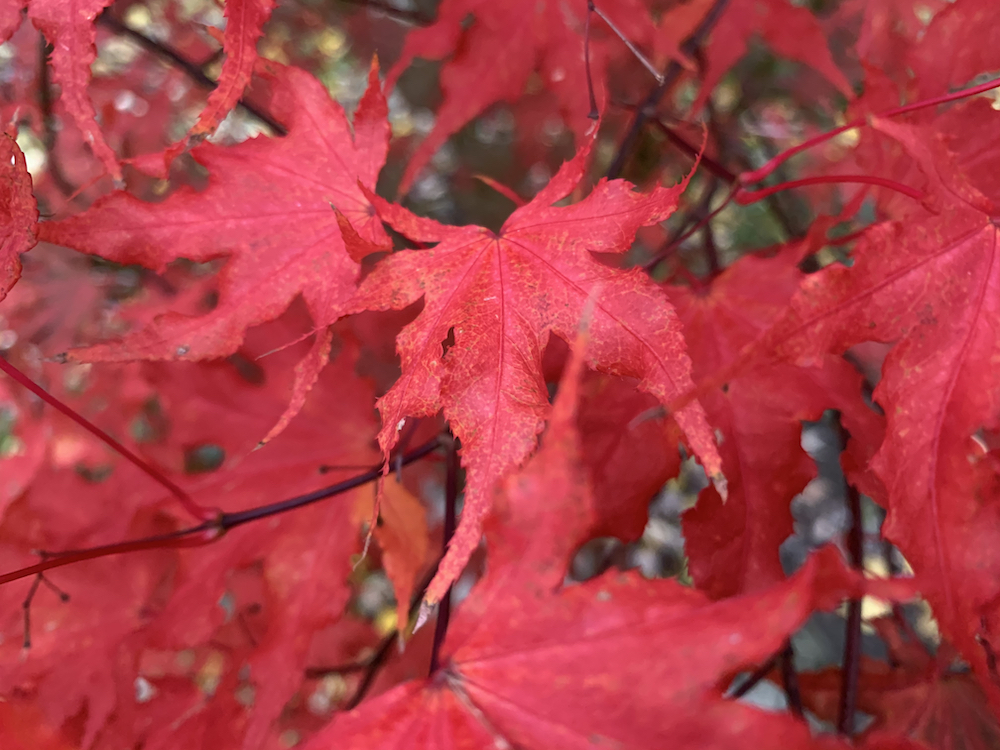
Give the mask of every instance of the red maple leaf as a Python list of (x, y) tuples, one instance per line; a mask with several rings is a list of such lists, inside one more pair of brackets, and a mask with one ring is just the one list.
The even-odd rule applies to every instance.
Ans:
[[(406, 418), (431, 415), (442, 409), (456, 436), (461, 439), (463, 464), (467, 470), (465, 503), (460, 526), (426, 598), (437, 602), (477, 546), (493, 483), (530, 454), (549, 408), (541, 367), (541, 356), (551, 332), (570, 340), (589, 299), (596, 303), (589, 359), (600, 370), (640, 379), (639, 387), (666, 403), (690, 383), (689, 364), (675, 314), (662, 292), (639, 270), (627, 272), (603, 266), (590, 252), (620, 253), (627, 250), (638, 228), (663, 219), (672, 212), (683, 185), (637, 194), (626, 181), (601, 181), (587, 198), (571, 206), (552, 207), (580, 182), (589, 154), (589, 146), (582, 149), (531, 202), (515, 211), (497, 233), (480, 227), (447, 227), (370, 195), (381, 217), (399, 232), (418, 241), (440, 243), (430, 250), (396, 252), (381, 261), (358, 289), (356, 309), (399, 309), (424, 299), (424, 311), (396, 339), (404, 370), (394, 387), (377, 402), (383, 423), (378, 442), (388, 455)], [(675, 416), (710, 476), (722, 482), (713, 435), (700, 406), (694, 405)]]
[(338, 716), (306, 745), (306, 749), (391, 747), (400, 748), (565, 748), (601, 744), (640, 748), (665, 746), (744, 747), (751, 737), (755, 747), (814, 747), (807, 725), (789, 716), (770, 713), (724, 698), (720, 683), (742, 667), (766, 657), (817, 606), (828, 606), (859, 584), (832, 548), (814, 557), (793, 580), (756, 595), (711, 604), (704, 595), (672, 580), (646, 581), (637, 572), (611, 574), (579, 585), (562, 586), (569, 559), (592, 522), (593, 502), (583, 470), (573, 416), (583, 352), (580, 344), (563, 380), (542, 448), (523, 471), (508, 478), (497, 498), (497, 511), (488, 529), (489, 568), (448, 629), (440, 669), (427, 679), (405, 683), (351, 712)]
[(0, 180), (0, 245), (0, 302), (4, 299), (21, 274), (21, 254), (35, 246), (38, 214), (37, 206), (32, 193), (32, 181), (27, 171), (24, 157), (12, 136), (0, 133), (0, 163), (4, 172)]
[(0, 42), (7, 41), (20, 24), (21, 9), (28, 7), (27, 16), (53, 47), (50, 60), (54, 80), (61, 86), (61, 101), (84, 135), (94, 153), (115, 180), (120, 181), (122, 176), (116, 155), (107, 144), (96, 120), (96, 114), (86, 89), (91, 78), (91, 66), (96, 58), (96, 31), (93, 20), (110, 4), (111, 0), (5, 0), (0, 15)]
[(691, 109), (692, 114), (698, 112), (724, 75), (746, 52), (750, 38), (757, 33), (779, 55), (809, 65), (821, 74), (848, 99), (853, 98), (853, 88), (834, 61), (828, 46), (826, 36), (813, 13), (807, 7), (798, 7), (785, 0), (744, 0), (731, 3), (711, 35), (706, 52), (706, 66), (702, 78), (699, 95)]
[(994, 23), (996, 8), (989, 0), (959, 0), (948, 4), (934, 17), (920, 36), (920, 41), (909, 49), (906, 62), (920, 98), (936, 96), (950, 88), (963, 86), (985, 71), (1000, 69), (1000, 31)]
[[(209, 185), (202, 193), (184, 187), (159, 204), (145, 203), (124, 192), (113, 193), (75, 217), (43, 225), (44, 239), (122, 263), (137, 263), (160, 272), (176, 258), (204, 261), (222, 257), (229, 259), (220, 276), (218, 304), (207, 314), (192, 317), (169, 309), (122, 340), (72, 352), (70, 357), (84, 361), (119, 361), (137, 359), (203, 359), (230, 355), (239, 347), (247, 328), (278, 317), (298, 294), (304, 296), (316, 328), (323, 329), (343, 314), (359, 273), (359, 264), (346, 253), (334, 208), (345, 215), (368, 241), (386, 242), (384, 231), (358, 186), (358, 180), (374, 186), (385, 157), (389, 134), (385, 101), (379, 88), (377, 67), (371, 67), (369, 87), (351, 124), (320, 82), (302, 70), (284, 67), (267, 76), (274, 88), (269, 109), (289, 127), (287, 138), (257, 138), (228, 148), (203, 143), (191, 154), (210, 171)], [(299, 408), (329, 353), (330, 335), (321, 330), (309, 356), (300, 364), (292, 404), (270, 435), (278, 433)]]
[[(34, 644), (23, 660), (19, 658), (24, 587), (2, 587), (0, 690), (36, 691), (39, 704), (56, 727), (88, 705), (85, 742), (105, 731), (128, 747), (155, 736), (156, 742), (179, 741), (215, 722), (231, 722), (232, 692), (243, 683), (256, 694), (252, 716), (236, 705), (242, 728), (230, 727), (230, 737), (250, 748), (260, 747), (286, 703), (302, 683), (310, 647), (318, 631), (342, 617), (350, 592), (351, 554), (360, 548), (359, 530), (350, 512), (365, 488), (336, 500), (234, 531), (205, 550), (178, 558), (174, 551), (145, 552), (128, 560), (127, 576), (115, 558), (88, 562), (51, 573), (51, 581), (70, 592), (73, 600), (64, 604), (43, 587), (32, 608)], [(344, 340), (334, 363), (321, 374), (312, 399), (280, 439), (254, 452), (258, 434), (275, 420), (286, 405), (299, 345), (254, 362), (299, 329), (304, 315), (288, 317), (253, 329), (238, 361), (209, 363), (148, 363), (142, 367), (166, 427), (159, 442), (137, 446), (181, 482), (197, 502), (239, 510), (315, 490), (354, 470), (336, 467), (372, 464), (374, 421), (371, 387), (353, 373), (357, 347)], [(8, 561), (35, 562), (28, 550), (78, 548), (146, 533), (151, 525), (160, 533), (175, 528), (164, 515), (165, 492), (136, 470), (100, 450), (101, 462), (49, 465), (2, 521), (3, 557)], [(186, 648), (206, 653), (212, 684), (228, 684), (229, 693), (205, 689), (206, 674), (197, 671), (178, 681), (143, 666), (157, 653), (177, 654)], [(133, 705), (133, 682), (139, 677), (151, 691), (167, 694), (176, 713), (162, 713), (165, 701)], [(218, 468), (193, 466), (181, 475), (186, 455), (207, 447), (220, 456)], [(218, 643), (234, 641), (230, 653), (220, 656)], [(252, 678), (236, 678), (243, 664), (250, 666)], [(95, 478), (85, 481), (82, 468)]]
[[(793, 532), (790, 502), (816, 474), (815, 463), (800, 446), (802, 420), (818, 420), (826, 408), (840, 409), (844, 426), (854, 439), (849, 449), (859, 454), (854, 463), (864, 467), (883, 436), (879, 418), (862, 400), (862, 379), (846, 361), (829, 355), (810, 368), (781, 363), (757, 369), (701, 399), (710, 420), (720, 432), (720, 450), (730, 498), (724, 503), (712, 488), (703, 492), (696, 507), (684, 514), (683, 523), (690, 573), (700, 589), (717, 598), (766, 587), (785, 579), (778, 548)], [(804, 276), (797, 268), (799, 249), (792, 244), (772, 258), (745, 256), (715, 279), (706, 293), (675, 286), (669, 291), (683, 323), (697, 379), (710, 376), (736, 358), (742, 349), (779, 317)]]
[[(437, 150), (463, 126), (497, 102), (519, 100), (531, 73), (538, 71), (548, 91), (558, 98), (560, 113), (577, 135), (582, 137), (592, 124), (583, 55), (586, 2), (572, 4), (550, 0), (510, 0), (501, 3), (488, 0), (445, 0), (439, 5), (437, 21), (427, 28), (413, 30), (408, 36), (401, 56), (388, 75), (389, 89), (416, 57), (446, 61), (440, 76), (445, 99), (437, 113), (434, 130), (420, 145), (407, 166), (399, 191), (406, 192)], [(648, 10), (640, 0), (619, 0), (603, 9), (632, 41), (640, 41), (654, 30)], [(612, 52), (625, 53), (624, 44), (608, 34), (596, 35), (604, 26), (594, 19), (590, 50), (593, 81), (598, 101), (602, 101), (608, 60)]]
[[(854, 250), (850, 268), (835, 264), (807, 278), (784, 316), (752, 346), (754, 358), (815, 363), (826, 352), (838, 352), (863, 341), (897, 342), (887, 357), (874, 397), (887, 414), (886, 437), (871, 466), (885, 486), (888, 516), (882, 533), (899, 547), (918, 575), (922, 592), (932, 604), (942, 632), (972, 664), (995, 705), (1000, 707), (1000, 691), (992, 681), (986, 652), (977, 639), (984, 617), (993, 617), (997, 608), (996, 582), (1000, 572), (998, 525), (1000, 506), (993, 466), (976, 435), (996, 427), (1000, 390), (995, 363), (1000, 353), (995, 323), (1000, 313), (1000, 265), (996, 219), (1000, 202), (995, 168), (989, 169), (979, 136), (944, 135), (931, 129), (876, 120), (878, 129), (899, 141), (926, 176), (930, 211), (915, 205), (907, 221), (887, 222), (869, 228)], [(948, 121), (969, 128), (971, 133), (996, 127), (997, 114), (985, 102), (975, 101), (956, 109)]]

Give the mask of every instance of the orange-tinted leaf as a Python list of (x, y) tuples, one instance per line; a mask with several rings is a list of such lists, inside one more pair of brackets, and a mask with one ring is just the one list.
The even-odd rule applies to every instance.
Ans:
[[(401, 632), (406, 629), (409, 616), (410, 603), (418, 580), (428, 562), (428, 556), (430, 548), (425, 506), (394, 477), (390, 476), (384, 480), (379, 508), (379, 521), (372, 533), (382, 552), (382, 562), (387, 576), (393, 585), (397, 602), (397, 626)], [(367, 498), (363, 493), (356, 504), (354, 518), (358, 524), (371, 521), (374, 494)]]

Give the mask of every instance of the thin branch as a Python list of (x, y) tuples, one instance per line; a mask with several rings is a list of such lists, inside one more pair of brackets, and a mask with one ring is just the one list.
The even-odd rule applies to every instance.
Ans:
[[(98, 16), (97, 21), (116, 34), (128, 37), (147, 50), (167, 60), (182, 71), (197, 84), (207, 89), (215, 89), (219, 84), (203, 72), (200, 66), (188, 59), (173, 47), (155, 40), (128, 26), (111, 14), (109, 9)], [(277, 135), (282, 136), (287, 135), (287, 128), (272, 117), (268, 113), (240, 98), (237, 105), (269, 127)]]
[(342, 0), (345, 4), (362, 7), (380, 12), (396, 21), (422, 26), (428, 26), (435, 23), (435, 19), (418, 10), (409, 10), (397, 8), (386, 0)]
[[(861, 599), (852, 599), (849, 604), (845, 628), (846, 634), (842, 672), (842, 684), (839, 704), (837, 728), (840, 735), (849, 736), (853, 733), (857, 703), (860, 669), (861, 645), (862, 603)], [(863, 532), (860, 494), (855, 486), (849, 484), (847, 494), (851, 524), (848, 534), (847, 546), (851, 565), (858, 570), (863, 569)]]
[[(682, 64), (672, 59), (662, 77), (662, 82), (652, 89), (636, 112), (632, 122), (618, 149), (617, 153), (607, 173), (608, 179), (614, 179), (620, 176), (626, 161), (646, 121), (654, 115), (658, 104), (667, 91), (671, 89), (683, 71)], [(717, 0), (692, 34), (679, 47), (681, 53), (692, 56), (719, 20), (728, 5), (729, 0)]]
[[(378, 670), (384, 665), (388, 658), (392, 644), (398, 639), (398, 633), (394, 632), (385, 636), (374, 653), (363, 661), (328, 667), (311, 667), (304, 670), (307, 678), (321, 678), (331, 674), (343, 674), (357, 672), (365, 672), (358, 687), (351, 699), (343, 706), (343, 710), (350, 710), (358, 706), (377, 676)], [(416, 614), (422, 602), (424, 594), (437, 571), (437, 564), (431, 570), (427, 572), (419, 585), (416, 592), (411, 598), (408, 615), (412, 618)]]
[[(442, 558), (446, 554), (448, 546), (454, 534), (456, 526), (456, 513), (458, 493), (458, 479), (459, 461), (454, 437), (452, 438), (447, 450), (446, 489), (444, 523), (442, 549)], [(446, 635), (450, 618), (452, 590), (450, 586), (439, 604), (430, 663), (429, 674), (433, 675), (440, 667), (440, 651)]]
[(156, 468), (144, 460), (107, 433), (38, 385), (4, 357), (0, 355), (0, 370), (45, 402), (95, 436), (170, 492), (193, 517), (203, 521), (217, 516), (217, 511), (203, 507), (193, 502), (186, 492)]
[[(217, 540), (227, 531), (248, 523), (301, 508), (340, 494), (375, 480), (382, 475), (383, 463), (359, 475), (319, 490), (282, 501), (234, 513), (221, 513), (216, 517), (195, 526), (169, 533), (77, 550), (49, 552), (44, 553), (46, 558), (41, 562), (0, 576), (0, 585), (82, 561), (148, 549), (201, 546)], [(430, 454), (440, 446), (440, 440), (436, 437), (423, 445), (404, 455), (402, 461), (403, 465), (408, 465)]]
[(633, 55), (653, 77), (656, 81), (658, 85), (662, 85), (664, 81), (664, 76), (660, 74), (648, 59), (616, 25), (611, 19), (598, 8), (592, 0), (588, 0), (588, 17), (587, 21), (589, 29), (589, 13), (592, 12), (602, 19), (605, 23), (612, 31), (626, 46)]
[(794, 666), (794, 651), (790, 640), (786, 640), (785, 646), (781, 654), (781, 664), (782, 680), (790, 711), (799, 718), (804, 718), (804, 712), (797, 671)]
[(596, 9), (592, 0), (588, 0), (588, 8), (586, 16), (584, 34), (584, 52), (585, 74), (588, 92), (590, 110), (588, 113), (588, 119), (597, 120), (600, 118), (600, 113), (597, 105), (592, 77), (590, 57), (590, 47), (591, 15)]
[(774, 670), (778, 663), (783, 651), (779, 651), (773, 655), (753, 672), (733, 691), (732, 696), (735, 700), (741, 698), (751, 691), (758, 683), (764, 679)]
[(694, 159), (700, 161), (712, 174), (730, 184), (737, 182), (737, 176), (717, 161), (703, 153), (699, 149), (688, 142), (660, 119), (655, 118), (651, 121), (672, 143)]

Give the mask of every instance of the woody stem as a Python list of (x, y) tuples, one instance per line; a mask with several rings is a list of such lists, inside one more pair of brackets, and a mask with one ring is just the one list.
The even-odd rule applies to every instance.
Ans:
[[(454, 534), (456, 526), (458, 487), (458, 475), (459, 461), (454, 438), (452, 438), (447, 453), (446, 476), (446, 492), (442, 552), (442, 557), (447, 551), (448, 545)], [(429, 674), (433, 675), (440, 668), (440, 650), (446, 635), (450, 617), (452, 589), (450, 585), (439, 605), (431, 657)]]

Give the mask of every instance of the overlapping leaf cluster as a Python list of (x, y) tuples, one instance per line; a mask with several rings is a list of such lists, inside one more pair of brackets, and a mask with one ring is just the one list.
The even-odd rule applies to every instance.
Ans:
[[(843, 739), (815, 733), (796, 712), (765, 712), (726, 696), (734, 676), (769, 661), (813, 612), (871, 592), (894, 598), (919, 590), (938, 623), (934, 659), (884, 618), (872, 624), (890, 646), (891, 662), (860, 661), (860, 706), (877, 720), (856, 742), (868, 747), (951, 747), (965, 734), (996, 743), (1000, 710), (1000, 454), (1000, 187), (994, 100), (948, 96), (1000, 71), (999, 13), (989, 1), (843, 0), (814, 9), (784, 0), (628, 0), (588, 14), (588, 2), (441, 0), (431, 17), (387, 7), (320, 9), (261, 0), (227, 0), (210, 34), (178, 3), (0, 2), (5, 78), (0, 189), (0, 347), (5, 360), (69, 408), (62, 413), (5, 375), (0, 386), (0, 575), (78, 550), (143, 538), (128, 555), (101, 556), (0, 585), (0, 746), (99, 748), (429, 747), (844, 747)], [(816, 472), (800, 443), (802, 423), (838, 411), (846, 479), (888, 512), (880, 533), (910, 564), (910, 586), (867, 583), (829, 546), (790, 576), (778, 552), (794, 529), (790, 505)], [(451, 136), (497, 110), (512, 114), (520, 172), (517, 192), (488, 179), (514, 207), (495, 228), (439, 222), (417, 209)], [(617, 571), (574, 585), (565, 578), (576, 549), (595, 536), (639, 537), (652, 496), (679, 471), (681, 454), (695, 457), (710, 481), (682, 520), (689, 585)], [(216, 539), (182, 533), (193, 509), (202, 523), (331, 485), (446, 431), (459, 444), (465, 496), (457, 530), (439, 561), (441, 473), (431, 461), (294, 512), (269, 516)], [(775, 192), (750, 186), (781, 172), (811, 220), (799, 227), (772, 195), (785, 241), (763, 250), (740, 242), (740, 215), (711, 213), (728, 193), (744, 204)], [(329, 72), (289, 28), (329, 46), (333, 22), (352, 43), (395, 61), (384, 84), (375, 58), (350, 117), (330, 93)], [(393, 137), (391, 98), (417, 58), (440, 61), (441, 102), (426, 138)], [(834, 721), (843, 671), (801, 675), (805, 707)], [(452, 617), (410, 634), (411, 596), (431, 615), (456, 581), (475, 584)], [(92, 421), (151, 466), (145, 474), (71, 417)], [(377, 568), (385, 571), (397, 605), (365, 613)], [(813, 138), (784, 173), (760, 160)], [(532, 134), (540, 121), (573, 139), (572, 154)], [(598, 176), (609, 163), (624, 163), (635, 182)], [(665, 74), (654, 82), (620, 36)], [(405, 651), (385, 660), (396, 629), (408, 637)], [(728, 136), (736, 130), (764, 148), (746, 152)], [(107, 64), (126, 37), (144, 42)], [(838, 139), (817, 135), (851, 120)]]

